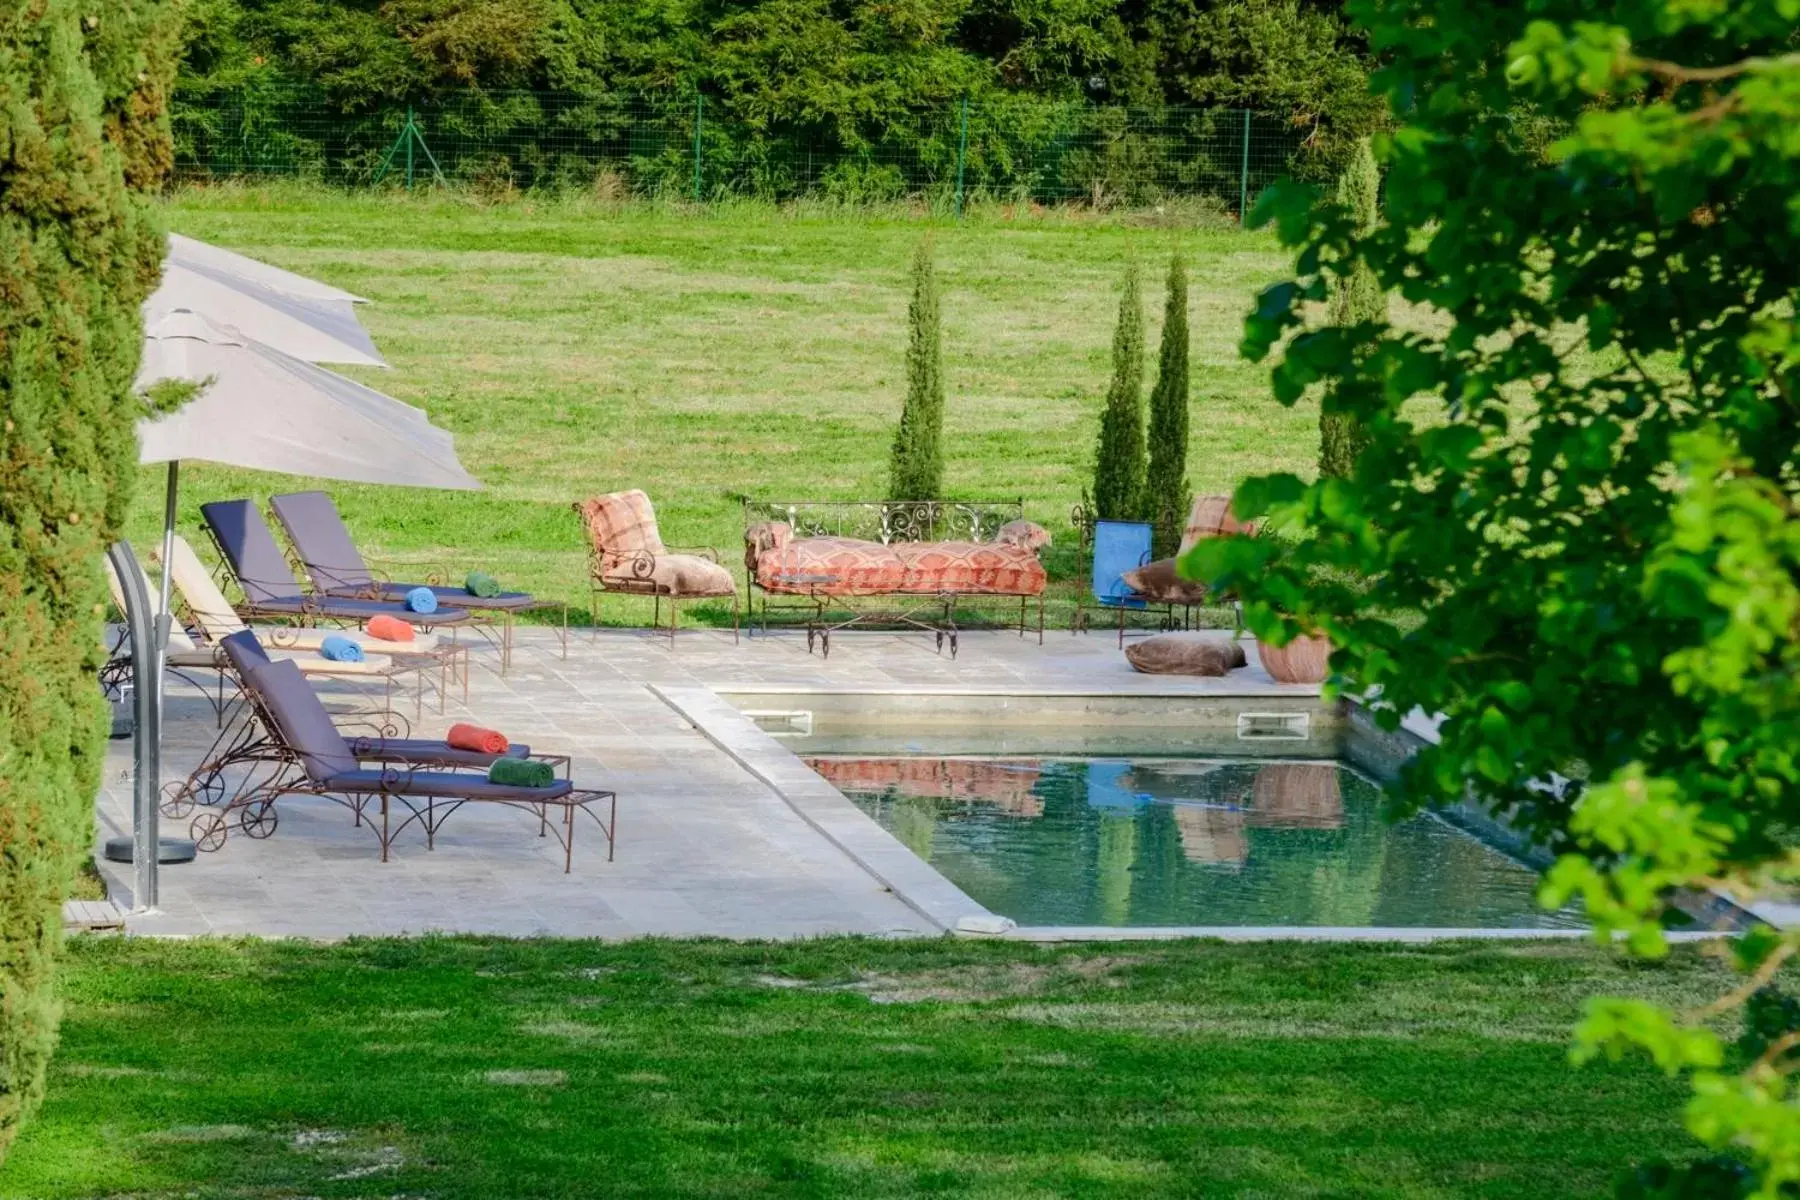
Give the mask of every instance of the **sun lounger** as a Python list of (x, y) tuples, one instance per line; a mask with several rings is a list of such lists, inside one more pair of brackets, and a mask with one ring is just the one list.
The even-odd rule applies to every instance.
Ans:
[[(178, 535), (173, 539), (173, 584), (195, 626), (210, 644), (218, 644), (248, 628), (219, 588), (215, 580), (186, 539)], [(436, 634), (417, 630), (411, 642), (385, 641), (361, 632), (314, 629), (281, 626), (263, 630), (257, 639), (272, 649), (317, 651), (327, 636), (344, 636), (361, 645), (366, 653), (429, 654), (437, 649), (439, 640)]]
[(358, 623), (378, 615), (392, 615), (427, 628), (468, 624), (471, 614), (463, 608), (440, 608), (431, 613), (415, 613), (401, 604), (304, 593), (265, 522), (250, 500), (213, 502), (201, 506), (203, 520), (245, 596), (239, 615), (292, 619), (308, 626), (326, 622)]
[[(239, 803), (244, 794), (266, 788), (285, 770), (295, 766), (291, 750), (272, 733), (276, 727), (260, 690), (245, 687), (249, 711), (245, 721), (224, 732), (188, 779), (168, 789), (161, 808), (166, 816), (185, 817), (199, 804), (239, 813), (241, 829), (252, 837), (266, 837), (275, 830), (275, 817), (258, 803)], [(513, 742), (500, 756), (455, 747), (442, 740), (401, 737), (391, 727), (373, 726), (366, 735), (342, 729), (309, 688), (305, 698), (296, 693), (294, 702), (314, 709), (340, 731), (357, 762), (484, 770), (498, 757), (534, 758), (551, 764), (567, 776), (568, 756), (534, 753), (528, 745)], [(229, 637), (221, 646), (222, 656), (241, 678), (273, 661), (252, 631), (246, 631)], [(226, 828), (204, 813), (194, 821), (194, 837), (210, 850), (223, 845)], [(228, 772), (241, 776), (234, 785), (227, 780)]]
[[(258, 838), (271, 835), (277, 822), (275, 803), (286, 795), (316, 795), (346, 805), (378, 835), (383, 863), (387, 860), (396, 837), (417, 822), (426, 830), (428, 848), (434, 847), (435, 834), (449, 816), (468, 803), (492, 803), (522, 809), (538, 818), (540, 836), (553, 831), (564, 851), (565, 874), (571, 869), (576, 810), (586, 813), (603, 830), (611, 860), (616, 827), (616, 793), (576, 787), (565, 777), (542, 789), (491, 783), (484, 775), (448, 769), (426, 770), (419, 764), (392, 762), (379, 769), (367, 768), (290, 662), (254, 663), (245, 658), (245, 686), (268, 719), (271, 742), (283, 757), (283, 769), (270, 779), (239, 792), (222, 810), (200, 813), (192, 833), (201, 849), (217, 849), (224, 841), (234, 812), (243, 831)], [(607, 807), (605, 819), (593, 810), (595, 804)], [(395, 824), (396, 807), (405, 813)]]
[(379, 578), (358, 550), (331, 497), (320, 490), (272, 496), (269, 504), (287, 534), (316, 592), (338, 597), (399, 602), (420, 587), (433, 593), (440, 604), (495, 615), (499, 620), (502, 669), (510, 665), (514, 614), (542, 606), (530, 593), (504, 592), (485, 598), (448, 583), (449, 572), (427, 571), (428, 582), (395, 582)]

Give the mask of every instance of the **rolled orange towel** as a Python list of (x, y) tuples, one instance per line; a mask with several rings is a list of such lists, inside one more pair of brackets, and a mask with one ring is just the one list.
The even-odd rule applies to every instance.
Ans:
[(366, 631), (369, 636), (381, 640), (395, 642), (409, 642), (414, 640), (414, 629), (408, 622), (389, 615), (379, 615), (372, 618), (367, 622)]
[(452, 748), (497, 755), (504, 754), (508, 749), (509, 743), (505, 736), (497, 731), (468, 723), (458, 723), (451, 725), (445, 740)]

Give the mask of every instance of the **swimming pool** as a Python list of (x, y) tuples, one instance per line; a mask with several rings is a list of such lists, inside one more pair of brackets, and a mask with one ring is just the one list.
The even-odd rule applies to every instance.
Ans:
[(873, 756), (802, 752), (806, 763), (971, 898), (1022, 925), (1127, 926), (1345, 926), (1567, 929), (1582, 925), (1577, 913), (1545, 913), (1535, 904), (1536, 873), (1499, 850), (1433, 814), (1391, 824), (1382, 818), (1379, 786), (1342, 762), (1209, 757)]

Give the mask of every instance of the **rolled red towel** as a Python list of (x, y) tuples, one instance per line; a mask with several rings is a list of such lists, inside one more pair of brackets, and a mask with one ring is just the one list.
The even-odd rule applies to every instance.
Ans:
[(408, 622), (389, 615), (379, 615), (372, 618), (367, 622), (366, 631), (369, 636), (381, 640), (395, 642), (409, 642), (414, 640), (414, 629)]
[(504, 754), (510, 745), (505, 736), (497, 731), (468, 723), (459, 723), (451, 725), (445, 740), (453, 748), (497, 755)]

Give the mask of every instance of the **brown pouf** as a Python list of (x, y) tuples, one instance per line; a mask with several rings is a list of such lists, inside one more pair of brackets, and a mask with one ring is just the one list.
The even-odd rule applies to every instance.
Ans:
[(1204, 602), (1208, 590), (1204, 584), (1182, 578), (1177, 571), (1175, 557), (1153, 561), (1143, 566), (1123, 573), (1122, 578), (1127, 585), (1152, 603), (1197, 604)]
[(1198, 635), (1171, 633), (1156, 636), (1128, 645), (1124, 653), (1133, 668), (1142, 673), (1205, 676), (1222, 676), (1232, 669), (1245, 666), (1247, 661), (1243, 647), (1236, 640)]

